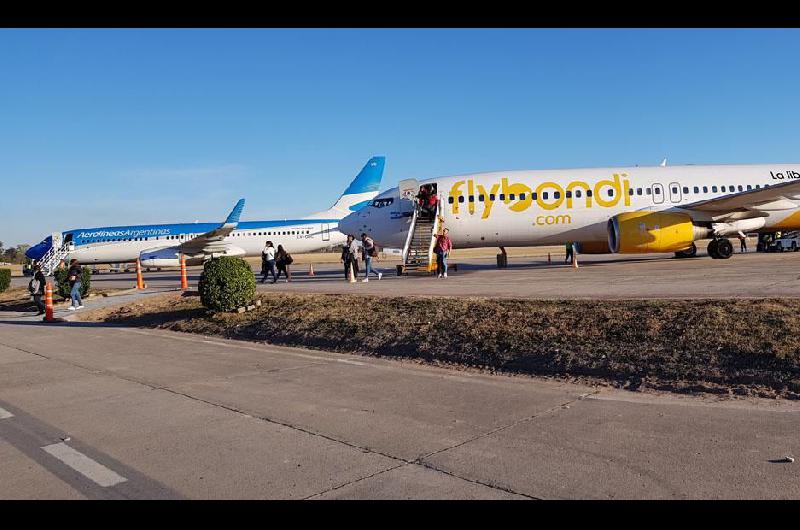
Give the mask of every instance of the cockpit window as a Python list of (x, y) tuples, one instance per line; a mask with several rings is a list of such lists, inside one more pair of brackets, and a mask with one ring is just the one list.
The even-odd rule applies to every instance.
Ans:
[(372, 206), (376, 208), (382, 208), (388, 206), (392, 204), (394, 200), (393, 198), (380, 198), (382, 199), (377, 199), (373, 201)]

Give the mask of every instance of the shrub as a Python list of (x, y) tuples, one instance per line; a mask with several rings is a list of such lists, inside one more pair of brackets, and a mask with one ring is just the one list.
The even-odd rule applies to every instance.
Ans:
[[(65, 299), (69, 299), (71, 290), (70, 284), (68, 280), (68, 267), (61, 269), (56, 269), (54, 272), (54, 276), (56, 284), (56, 288), (55, 293)], [(91, 276), (91, 271), (89, 267), (82, 267), (81, 284), (81, 289), (80, 294), (83, 299), (88, 293), (90, 288)]]
[(198, 286), (202, 303), (206, 308), (218, 311), (230, 311), (238, 307), (249, 304), (254, 300), (256, 289), (255, 277), (248, 263), (243, 259), (236, 257), (218, 257), (205, 262)]
[(0, 292), (3, 292), (9, 288), (11, 279), (11, 269), (0, 269)]

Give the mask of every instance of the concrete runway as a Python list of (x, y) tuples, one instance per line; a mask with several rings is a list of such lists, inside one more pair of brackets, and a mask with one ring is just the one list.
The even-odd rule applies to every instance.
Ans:
[[(457, 260), (459, 266), (446, 281), (431, 277), (396, 277), (394, 261), (379, 263), (378, 267), (385, 273), (383, 280), (378, 281), (373, 277), (369, 283), (350, 284), (346, 282), (340, 265), (325, 264), (315, 265), (316, 276), (309, 278), (307, 265), (293, 267), (293, 283), (259, 284), (260, 292), (279, 291), (313, 293), (351, 293), (393, 295), (482, 296), (487, 297), (560, 299), (565, 298), (718, 298), (741, 297), (800, 297), (800, 253), (736, 253), (730, 260), (711, 260), (701, 251), (703, 257), (679, 260), (667, 255), (630, 256), (610, 255), (581, 255), (577, 270), (556, 260), (550, 264), (540, 258), (512, 258), (507, 269), (498, 270), (494, 259), (476, 258)], [(127, 288), (135, 285), (135, 274), (108, 274), (93, 275), (93, 285), (102, 288)], [(144, 273), (148, 286), (154, 289), (175, 288), (180, 284), (178, 271)], [(195, 285), (201, 270), (198, 266), (190, 269), (190, 284)], [(25, 285), (28, 279), (14, 278), (12, 284)]]
[(719, 401), (689, 397), (648, 395), (519, 377), (494, 376), (422, 366), (412, 363), (230, 341), (162, 331), (130, 329), (76, 322), (62, 325), (15, 322), (0, 325), (0, 498), (459, 498), (800, 498), (799, 463), (780, 463), (786, 455), (800, 455), (800, 403), (756, 399)]

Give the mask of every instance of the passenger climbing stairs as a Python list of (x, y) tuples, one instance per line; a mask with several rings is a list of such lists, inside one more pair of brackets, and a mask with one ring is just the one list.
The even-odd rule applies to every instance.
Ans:
[(434, 255), (434, 248), (437, 236), (443, 223), (440, 211), (437, 210), (437, 214), (432, 221), (426, 212), (416, 204), (403, 252), (403, 271), (408, 274), (429, 274), (436, 271), (436, 263)]

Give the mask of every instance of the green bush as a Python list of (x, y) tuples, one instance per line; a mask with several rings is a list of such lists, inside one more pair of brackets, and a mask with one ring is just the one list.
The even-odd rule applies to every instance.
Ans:
[(202, 303), (206, 308), (218, 311), (231, 311), (235, 308), (250, 304), (254, 299), (256, 291), (255, 277), (248, 263), (243, 259), (236, 257), (219, 257), (205, 262), (198, 286)]
[[(56, 289), (55, 293), (65, 299), (69, 299), (71, 290), (70, 284), (68, 280), (68, 267), (61, 269), (56, 269), (54, 272), (54, 276), (56, 284)], [(82, 267), (81, 284), (81, 289), (80, 294), (83, 299), (88, 293), (90, 288), (91, 276), (91, 272), (90, 267)]]
[(3, 292), (9, 288), (11, 279), (11, 269), (0, 269), (0, 292)]

